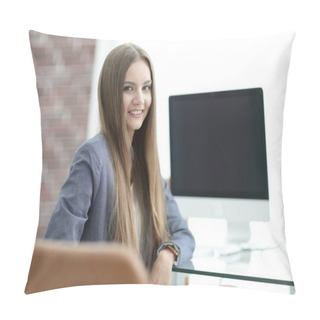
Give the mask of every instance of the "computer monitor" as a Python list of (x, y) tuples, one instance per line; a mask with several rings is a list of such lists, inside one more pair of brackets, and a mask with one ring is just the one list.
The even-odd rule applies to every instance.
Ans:
[(208, 217), (226, 219), (228, 226), (228, 242), (247, 242), (250, 237), (250, 229), (249, 225), (251, 221), (267, 221), (269, 217), (269, 203), (268, 180), (264, 112), (263, 90), (259, 88), (169, 96), (169, 103), (171, 181), (171, 188), (181, 212), (184, 217)]

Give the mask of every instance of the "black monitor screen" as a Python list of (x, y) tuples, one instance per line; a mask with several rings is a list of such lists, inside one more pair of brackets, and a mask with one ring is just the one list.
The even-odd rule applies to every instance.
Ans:
[(263, 92), (260, 88), (173, 96), (169, 97), (170, 138), (171, 166), (171, 187), (173, 195), (187, 196), (218, 197), (260, 199), (268, 199), (268, 185), (266, 152)]

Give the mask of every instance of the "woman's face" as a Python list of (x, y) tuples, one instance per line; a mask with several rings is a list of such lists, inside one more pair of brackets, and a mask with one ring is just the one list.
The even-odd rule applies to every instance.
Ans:
[(125, 76), (123, 91), (123, 108), (125, 113), (127, 129), (132, 139), (135, 131), (141, 128), (142, 124), (148, 113), (152, 100), (152, 94), (151, 89), (152, 85), (151, 74), (148, 64), (143, 60), (137, 60), (131, 64)]

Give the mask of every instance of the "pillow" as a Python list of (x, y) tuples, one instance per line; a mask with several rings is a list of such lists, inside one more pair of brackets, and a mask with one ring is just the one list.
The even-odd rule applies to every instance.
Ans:
[[(216, 255), (215, 242), (219, 245), (221, 238), (209, 237), (224, 230), (223, 220), (203, 217), (199, 214), (190, 217), (180, 213), (189, 221), (189, 226), (195, 237), (197, 245), (192, 262), (174, 270), (173, 283), (179, 284), (179, 277), (183, 274), (183, 283), (214, 283), (222, 285), (280, 291), (294, 293), (294, 287), (286, 247), (281, 182), (281, 152), (283, 116), (287, 78), (294, 34), (290, 32), (250, 39), (222, 39), (203, 41), (135, 41), (148, 52), (154, 64), (157, 94), (158, 147), (159, 151), (161, 171), (164, 178), (170, 179), (170, 150), (168, 97), (173, 95), (234, 90), (252, 88), (262, 88), (263, 92), (269, 191), (269, 218), (267, 222), (252, 223), (251, 238), (267, 239), (268, 245), (249, 246), (227, 255)], [(30, 41), (37, 82), (37, 87), (41, 112), (41, 120), (43, 159), (39, 222), (37, 236), (37, 243), (42, 239), (62, 185), (67, 176), (72, 158), (76, 150), (84, 141), (98, 132), (97, 82), (103, 61), (110, 50), (124, 41), (111, 41), (58, 36), (30, 31)], [(34, 272), (32, 262), (27, 285), (32, 285)], [(262, 259), (272, 259), (272, 263), (260, 269)], [(37, 261), (37, 271), (45, 267), (45, 262)]]

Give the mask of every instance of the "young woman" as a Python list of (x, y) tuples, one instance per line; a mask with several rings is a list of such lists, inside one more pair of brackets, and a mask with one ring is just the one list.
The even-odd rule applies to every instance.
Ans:
[(156, 139), (156, 108), (153, 67), (147, 53), (138, 46), (131, 44), (123, 44), (112, 50), (107, 57), (101, 71), (98, 88), (99, 108), (101, 132), (84, 143), (77, 151), (73, 159), (68, 178), (61, 189), (59, 198), (45, 233), (45, 238), (73, 241), (111, 241), (124, 243), (140, 253), (150, 273), (150, 278), (153, 283), (170, 284), (172, 264), (182, 264), (191, 258), (195, 244), (194, 239), (180, 213), (166, 182), (161, 178)]

